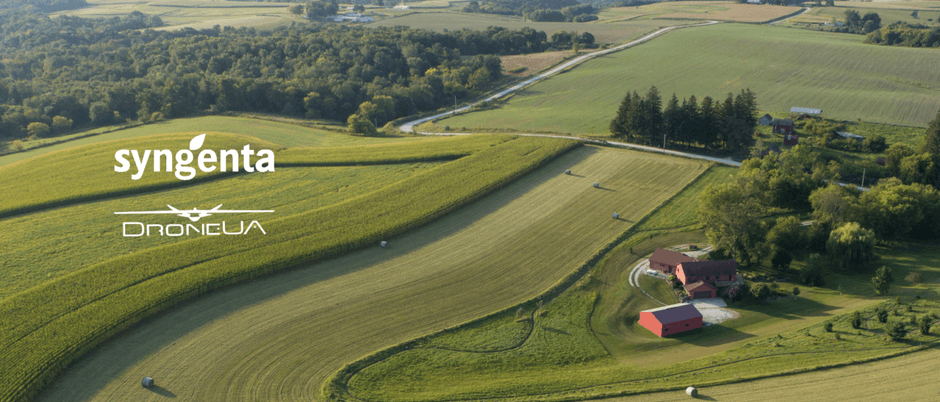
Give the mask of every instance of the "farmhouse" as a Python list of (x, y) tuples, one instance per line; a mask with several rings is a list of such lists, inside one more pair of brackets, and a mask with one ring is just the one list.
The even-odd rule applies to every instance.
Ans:
[(678, 265), (676, 275), (683, 285), (687, 285), (699, 281), (703, 281), (719, 285), (728, 284), (736, 279), (737, 267), (735, 260), (707, 261), (684, 262)]
[(767, 113), (758, 120), (758, 124), (765, 126), (769, 126), (773, 120), (772, 116), (768, 114)]
[(772, 122), (773, 130), (772, 128), (773, 133), (788, 135), (792, 132), (794, 124), (792, 119), (774, 119)]
[(648, 310), (641, 311), (639, 317), (639, 324), (646, 328), (658, 336), (663, 337), (669, 335), (691, 330), (701, 328), (703, 324), (703, 315), (691, 304), (685, 303), (681, 303)]
[(792, 107), (791, 109), (791, 113), (796, 114), (816, 115), (820, 115), (822, 111), (821, 109), (817, 109), (798, 107)]
[(698, 261), (697, 259), (678, 252), (657, 248), (649, 259), (650, 265), (650, 269), (658, 271), (667, 274), (674, 274), (677, 267), (680, 263)]
[(799, 137), (797, 134), (793, 133), (789, 134), (784, 136), (784, 145), (791, 146), (793, 146), (798, 145)]
[(701, 281), (694, 282), (684, 286), (685, 291), (690, 299), (717, 298), (717, 288), (710, 284), (700, 280)]

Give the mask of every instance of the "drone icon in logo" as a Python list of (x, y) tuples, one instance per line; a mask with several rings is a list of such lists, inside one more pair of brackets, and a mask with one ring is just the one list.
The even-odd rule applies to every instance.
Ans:
[(217, 214), (248, 213), (273, 213), (273, 210), (221, 210), (222, 204), (208, 210), (202, 210), (195, 208), (188, 210), (180, 210), (168, 204), (167, 205), (171, 210), (149, 211), (139, 211), (117, 212), (113, 214), (124, 215), (143, 215), (170, 214), (190, 219), (192, 222), (196, 222), (202, 218)]

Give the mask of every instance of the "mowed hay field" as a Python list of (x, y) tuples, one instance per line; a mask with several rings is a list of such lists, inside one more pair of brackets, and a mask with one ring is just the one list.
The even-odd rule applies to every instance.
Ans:
[[(800, 400), (823, 402), (835, 402), (852, 400), (911, 401), (936, 401), (940, 392), (940, 384), (936, 380), (936, 375), (940, 368), (940, 349), (930, 349), (905, 356), (879, 361), (820, 371), (704, 388), (699, 388), (699, 398), (706, 400), (729, 401), (793, 401), (796, 394)], [(687, 398), (683, 391), (671, 391), (627, 397), (604, 399), (598, 400), (605, 402), (670, 402)]]
[[(631, 225), (702, 172), (706, 165), (696, 161), (628, 151), (583, 147), (570, 152), (508, 186), (421, 229), (389, 239), (389, 248), (377, 247), (208, 295), (146, 322), (97, 349), (60, 376), (38, 400), (59, 401), (96, 400), (160, 400), (170, 395), (187, 400), (214, 401), (263, 400), (309, 400), (318, 397), (323, 380), (344, 364), (391, 345), (478, 317), (537, 295), (577, 267)], [(145, 375), (154, 377), (162, 388), (155, 393), (141, 388), (138, 381)], [(621, 220), (611, 219), (612, 212), (620, 212)], [(600, 181), (602, 188), (592, 188), (591, 183)]]
[[(877, 13), (881, 19), (882, 27), (895, 22), (902, 21), (911, 24), (921, 24), (930, 27), (935, 27), (940, 25), (940, 9), (932, 10), (919, 10), (917, 19), (912, 16), (913, 9), (872, 8), (867, 5), (876, 3), (857, 3), (853, 5), (844, 7), (825, 7), (813, 8), (810, 12), (787, 21), (792, 24), (799, 23), (824, 23), (834, 21), (845, 21), (845, 12), (849, 10), (854, 10), (863, 16), (869, 13)], [(859, 4), (864, 4), (864, 6), (859, 6)]]
[(422, 29), (437, 31), (466, 29), (483, 30), (491, 26), (503, 27), (509, 29), (518, 29), (529, 27), (538, 31), (544, 31), (549, 37), (554, 33), (560, 31), (590, 32), (595, 38), (596, 43), (608, 43), (615, 44), (624, 43), (642, 36), (663, 27), (681, 25), (682, 21), (632, 21), (621, 23), (602, 24), (586, 23), (551, 22), (539, 22), (525, 21), (521, 18), (491, 14), (448, 12), (435, 13), (425, 12), (410, 14), (369, 24), (366, 26), (395, 26), (402, 25)]
[(471, 113), (437, 121), (436, 125), (456, 127), (504, 128), (604, 135), (609, 134), (609, 124), (627, 90), (643, 94), (653, 85), (657, 86), (665, 102), (675, 92), (680, 99), (694, 94), (699, 100), (705, 96), (723, 99), (727, 93), (749, 88), (756, 93), (759, 109), (776, 113), (789, 111), (792, 106), (820, 108), (824, 117), (924, 127), (935, 116), (940, 105), (940, 52), (929, 49), (886, 47), (861, 44), (861, 36), (738, 24), (721, 24), (673, 31), (639, 46), (592, 60), (564, 73), (533, 85), (517, 93), (502, 108)]

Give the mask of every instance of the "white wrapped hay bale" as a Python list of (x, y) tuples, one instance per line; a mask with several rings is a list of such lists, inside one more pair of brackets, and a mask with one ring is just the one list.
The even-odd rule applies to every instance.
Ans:
[(698, 395), (698, 391), (695, 387), (689, 386), (686, 390), (687, 395), (688, 395), (691, 397), (696, 398)]
[(144, 377), (141, 383), (144, 388), (149, 388), (153, 386), (154, 384), (154, 380), (150, 377)]
[(386, 241), (382, 241), (381, 240), (380, 245), (382, 248), (386, 248), (388, 244), (388, 242)]
[(600, 183), (596, 182), (594, 184), (593, 182), (593, 187), (595, 188), (599, 188), (599, 184)]
[(613, 218), (615, 219), (619, 219), (619, 214), (617, 213), (613, 213)]

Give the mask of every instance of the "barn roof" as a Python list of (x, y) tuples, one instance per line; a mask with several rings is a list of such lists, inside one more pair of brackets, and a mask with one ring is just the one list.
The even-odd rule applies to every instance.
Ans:
[(670, 305), (654, 309), (646, 310), (640, 312), (651, 313), (660, 323), (665, 324), (676, 322), (697, 317), (702, 317), (702, 314), (696, 309), (694, 305), (687, 303), (680, 303), (678, 304)]
[(814, 115), (818, 115), (821, 114), (822, 110), (821, 109), (817, 109), (798, 107), (792, 107), (791, 109), (791, 113), (808, 114)]
[(707, 261), (686, 262), (681, 264), (681, 268), (686, 276), (697, 276), (734, 275), (737, 273), (737, 263), (733, 260), (710, 261), (706, 260)]
[(700, 281), (695, 282), (684, 286), (684, 288), (689, 295), (692, 295), (694, 292), (699, 291), (708, 290), (713, 291), (717, 291), (717, 288), (711, 285), (700, 280)]
[(845, 132), (837, 132), (837, 134), (844, 138), (847, 138), (859, 140), (863, 140), (866, 138), (865, 137), (853, 133)]
[(792, 126), (793, 126), (793, 120), (791, 119), (774, 119), (772, 122), (773, 125)]
[(770, 114), (766, 114), (761, 117), (762, 118), (773, 119), (773, 118)]
[(688, 262), (697, 261), (697, 259), (678, 252), (657, 248), (650, 258), (651, 261), (666, 264), (672, 266), (674, 266), (684, 262)]

